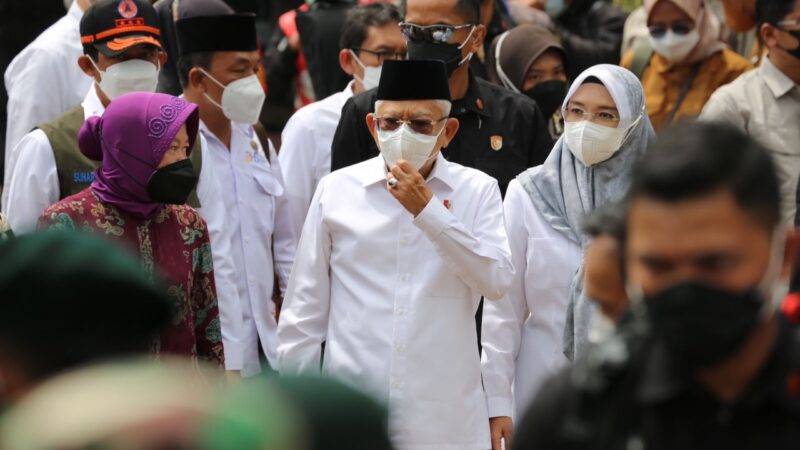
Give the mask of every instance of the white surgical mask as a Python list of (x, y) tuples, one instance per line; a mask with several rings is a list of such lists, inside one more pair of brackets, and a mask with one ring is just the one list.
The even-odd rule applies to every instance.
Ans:
[(629, 130), (636, 126), (641, 117), (641, 115), (629, 128), (613, 128), (599, 125), (587, 120), (575, 122), (565, 122), (563, 135), (566, 143), (573, 155), (587, 167), (603, 162), (611, 158), (622, 146)]
[(672, 29), (668, 29), (665, 35), (660, 38), (655, 38), (650, 34), (650, 43), (655, 52), (672, 62), (679, 62), (684, 60), (698, 44), (700, 40), (700, 35), (699, 31), (696, 27), (686, 35), (679, 35), (673, 32)]
[(396, 131), (388, 131), (378, 130), (378, 138), (380, 146), (380, 151), (387, 165), (390, 167), (396, 164), (397, 160), (403, 159), (407, 161), (418, 170), (424, 166), (426, 162), (432, 158), (432, 153), (441, 134), (444, 129), (444, 126), (440, 132), (433, 136), (426, 135), (415, 132), (405, 124), (402, 124)]
[(200, 68), (202, 72), (218, 85), (223, 88), (223, 92), (220, 104), (215, 101), (206, 93), (203, 93), (210, 102), (220, 108), (228, 119), (234, 122), (246, 125), (253, 125), (258, 121), (266, 95), (257, 76), (254, 74), (244, 78), (233, 81), (226, 86), (218, 81), (204, 70)]
[(378, 87), (382, 71), (382, 66), (373, 67), (364, 65), (353, 51), (349, 50), (358, 65), (362, 67), (364, 71), (364, 75), (363, 79), (354, 74), (353, 77), (360, 82), (365, 90), (369, 90)]
[(110, 66), (104, 71), (100, 70), (92, 59), (88, 58), (99, 73), (101, 78), (98, 85), (105, 95), (112, 101), (117, 98), (125, 94), (133, 92), (155, 92), (157, 86), (159, 67), (147, 61), (139, 59), (133, 59), (121, 62)]

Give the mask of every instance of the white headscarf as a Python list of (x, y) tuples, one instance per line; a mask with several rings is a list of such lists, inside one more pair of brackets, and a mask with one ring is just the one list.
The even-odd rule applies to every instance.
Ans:
[[(517, 178), (528, 193), (534, 205), (550, 226), (570, 240), (584, 248), (589, 241), (581, 231), (582, 220), (586, 214), (603, 205), (619, 201), (625, 196), (629, 187), (633, 165), (655, 140), (655, 133), (647, 114), (643, 89), (639, 80), (633, 73), (619, 66), (603, 64), (589, 68), (577, 77), (569, 90), (564, 103), (564, 107), (587, 78), (594, 77), (601, 81), (609, 92), (620, 114), (620, 127), (631, 127), (619, 151), (607, 161), (588, 167), (574, 157), (563, 136), (559, 139), (545, 162), (535, 174), (530, 170), (524, 172)], [(570, 306), (567, 316), (564, 338), (564, 353), (571, 359), (579, 356), (588, 344), (588, 328), (596, 306), (583, 294), (583, 263), (574, 276), (570, 292)]]

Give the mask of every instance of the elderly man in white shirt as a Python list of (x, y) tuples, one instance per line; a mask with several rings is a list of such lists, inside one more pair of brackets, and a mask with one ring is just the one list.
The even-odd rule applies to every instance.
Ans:
[(377, 95), (376, 113), (367, 115), (367, 124), (381, 151), (380, 156), (329, 174), (320, 181), (304, 227), (279, 326), (279, 370), (283, 373), (320, 371), (321, 343), (326, 342), (322, 371), (361, 388), (389, 404), (391, 437), (398, 449), (490, 449), (487, 404), (483, 396), (474, 317), (481, 295), (492, 301), (503, 296), (514, 274), (504, 225), (501, 196), (497, 181), (479, 171), (446, 161), (438, 152), (452, 140), (458, 129), (458, 119), (449, 118), (450, 96), (445, 65), (437, 60), (385, 61)]
[(282, 133), (279, 157), (286, 188), (287, 197), (298, 239), (315, 190), (321, 178), (329, 173), (331, 168), (331, 144), (341, 116), (342, 107), (349, 98), (362, 92), (377, 87), (382, 64), (385, 60), (404, 59), (406, 51), (406, 43), (398, 25), (402, 18), (397, 7), (387, 3), (375, 3), (368, 5), (353, 7), (347, 14), (340, 38), (340, 65), (343, 71), (353, 76), (354, 80), (342, 91), (300, 109), (291, 117)]
[[(261, 373), (261, 352), (271, 368), (277, 363), (277, 307), (272, 298), (276, 273), (281, 293), (285, 290), (295, 253), (295, 242), (278, 158), (272, 146), (263, 147), (253, 127), (258, 119), (265, 96), (256, 74), (259, 60), (254, 14), (226, 14), (185, 18), (176, 22), (179, 52), (178, 74), (186, 99), (200, 106), (200, 134), (204, 137), (202, 151), (217, 174), (224, 202), (212, 215), (225, 217), (223, 236), (216, 242), (213, 252), (228, 255), (233, 259), (235, 273), (224, 272), (235, 279), (232, 305), (238, 305), (239, 328), (226, 330), (235, 335), (236, 342), (225, 342), (226, 368), (239, 367), (244, 378)], [(229, 362), (230, 354), (234, 355), (234, 360)]]
[(701, 113), (700, 120), (725, 122), (740, 128), (767, 148), (773, 158), (781, 185), (781, 210), (783, 223), (791, 226), (795, 221), (798, 178), (800, 174), (800, 2), (793, 0), (772, 0), (759, 2), (756, 9), (760, 41), (770, 50), (759, 68), (744, 74), (731, 83), (718, 89), (711, 97)]
[[(12, 155), (14, 148), (21, 138), (37, 125), (50, 121), (82, 101), (91, 84), (91, 80), (85, 76), (75, 62), (83, 53), (79, 31), (79, 23), (84, 11), (93, 4), (95, 0), (74, 0), (66, 15), (46, 30), (14, 58), (6, 70), (4, 76), (5, 87), (8, 92), (6, 137), (4, 163), (4, 184), (8, 184), (15, 160)], [(9, 194), (4, 190), (1, 202), (5, 205)]]

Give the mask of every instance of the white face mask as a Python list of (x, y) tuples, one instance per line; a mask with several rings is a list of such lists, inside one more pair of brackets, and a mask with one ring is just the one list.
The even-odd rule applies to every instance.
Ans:
[(101, 78), (100, 82), (96, 83), (107, 97), (112, 101), (117, 98), (125, 94), (133, 92), (155, 92), (157, 86), (159, 67), (147, 61), (139, 59), (132, 59), (112, 65), (104, 71), (100, 70), (92, 59), (93, 58), (89, 58), (92, 64), (99, 73)]
[(403, 159), (407, 161), (418, 170), (424, 166), (426, 162), (432, 158), (432, 153), (441, 134), (444, 128), (437, 134), (433, 136), (426, 135), (415, 132), (405, 124), (402, 124), (396, 131), (388, 131), (378, 130), (378, 138), (380, 146), (380, 151), (387, 165), (390, 167), (396, 164), (397, 160)]
[(254, 74), (244, 78), (233, 81), (226, 86), (222, 84), (200, 67), (202, 72), (218, 85), (223, 88), (223, 92), (220, 104), (215, 101), (206, 93), (203, 93), (210, 102), (220, 108), (228, 119), (234, 122), (247, 125), (253, 125), (258, 121), (266, 95), (257, 76)]
[(565, 122), (564, 129), (564, 139), (572, 154), (587, 167), (603, 162), (611, 158), (621, 147), (626, 137), (628, 130), (633, 128), (641, 118), (641, 115), (629, 128), (612, 128), (596, 124), (587, 120), (575, 122)]
[(350, 52), (359, 66), (360, 65), (364, 71), (364, 75), (363, 79), (354, 74), (353, 77), (362, 84), (364, 90), (369, 90), (378, 87), (382, 71), (382, 66), (373, 67), (371, 66), (365, 66), (351, 49)]
[(685, 35), (680, 35), (676, 34), (669, 28), (663, 37), (657, 39), (650, 35), (650, 43), (655, 52), (672, 62), (679, 62), (684, 60), (698, 44), (700, 40), (700, 31), (696, 28)]

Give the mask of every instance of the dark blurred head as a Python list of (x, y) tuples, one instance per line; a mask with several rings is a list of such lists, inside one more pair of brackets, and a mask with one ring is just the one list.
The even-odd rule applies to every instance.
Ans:
[(0, 310), (0, 372), (4, 381), (0, 397), (10, 401), (22, 394), (34, 384), (58, 372), (93, 361), (148, 352), (150, 341), (170, 319), (171, 310), (164, 292), (145, 276), (136, 260), (121, 250), (89, 235), (49, 232), (23, 236), (0, 243)]
[[(664, 133), (656, 145), (644, 156), (635, 169), (629, 199), (629, 210), (626, 227), (625, 258), (628, 280), (643, 289), (645, 295), (652, 295), (677, 282), (694, 281), (735, 292), (751, 289), (765, 276), (771, 258), (773, 241), (781, 219), (779, 205), (779, 185), (773, 164), (765, 149), (734, 127), (718, 124), (689, 123)], [(783, 276), (787, 276), (795, 242), (791, 237), (787, 240)]]
[(759, 38), (769, 50), (769, 56), (772, 63), (785, 73), (789, 74), (796, 80), (800, 75), (800, 24), (782, 24), (781, 22), (800, 20), (800, 0), (757, 0), (756, 5), (756, 18)]

